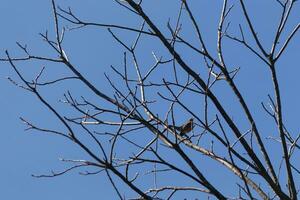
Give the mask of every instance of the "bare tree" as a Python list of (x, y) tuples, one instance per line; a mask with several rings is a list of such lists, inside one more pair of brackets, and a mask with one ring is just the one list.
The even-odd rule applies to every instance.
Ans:
[[(52, 177), (59, 176), (78, 168), (86, 170), (81, 175), (92, 175), (107, 176), (119, 199), (173, 199), (179, 194), (184, 196), (192, 192), (195, 196), (222, 199), (297, 199), (299, 187), (299, 164), (295, 155), (299, 147), (298, 142), (300, 134), (290, 132), (284, 124), (282, 102), (277, 72), (278, 62), (300, 27), (299, 22), (289, 35), (284, 34), (296, 0), (277, 0), (273, 2), (281, 9), (279, 21), (275, 31), (268, 33), (273, 42), (269, 49), (258, 35), (244, 0), (232, 1), (224, 0), (216, 32), (217, 38), (215, 50), (210, 50), (213, 45), (205, 39), (199, 18), (192, 7), (197, 5), (197, 1), (178, 0), (178, 12), (175, 18), (171, 18), (165, 27), (159, 27), (145, 11), (144, 1), (124, 0), (115, 0), (116, 6), (124, 7), (124, 12), (129, 12), (141, 22), (139, 27), (134, 27), (86, 21), (78, 16), (72, 10), (59, 7), (52, 1), (52, 8), (55, 27), (55, 38), (49, 37), (48, 32), (39, 35), (58, 56), (50, 57), (33, 54), (27, 46), (17, 43), (25, 57), (14, 57), (7, 51), (6, 58), (2, 58), (1, 62), (8, 62), (14, 70), (21, 82), (9, 77), (12, 83), (32, 93), (60, 122), (64, 131), (41, 127), (21, 117), (28, 130), (34, 130), (63, 137), (77, 145), (88, 155), (88, 159), (62, 159), (63, 162), (72, 163), (72, 167), (46, 175), (35, 175), (35, 177)], [(103, 91), (83, 74), (72, 60), (72, 56), (64, 49), (64, 41), (65, 31), (83, 30), (87, 27), (106, 29), (124, 50), (121, 67), (111, 66), (114, 75), (105, 75), (108, 86), (114, 90), (112, 94)], [(243, 68), (233, 66), (234, 60), (227, 61), (227, 46), (239, 44), (249, 53), (255, 56), (270, 73), (264, 76), (273, 83), (273, 91), (265, 95), (268, 99), (268, 103), (262, 103), (259, 111), (260, 115), (268, 115), (272, 121), (269, 125), (277, 128), (277, 132), (270, 135), (259, 128), (260, 120), (255, 120), (257, 112), (252, 111), (247, 97), (255, 92), (253, 88), (242, 94), (239, 84), (252, 80), (237, 80)], [(27, 80), (19, 68), (20, 62), (42, 61), (48, 65), (57, 64), (69, 70), (71, 75), (49, 79), (43, 67), (32, 81)], [(53, 105), (42, 92), (50, 86), (56, 88), (58, 83), (62, 84), (71, 81), (86, 85), (86, 91), (67, 90), (61, 102), (74, 109), (69, 114)], [(143, 39), (157, 43), (159, 47), (155, 52), (142, 52), (153, 56), (152, 66), (147, 66), (141, 57)], [(220, 178), (211, 178), (215, 172), (214, 166), (223, 173), (230, 173), (232, 179), (225, 182), (234, 182), (237, 188), (224, 192)], [(239, 33), (232, 31), (231, 14), (234, 9), (240, 11), (239, 18), (244, 20), (244, 24), (238, 26)], [(129, 44), (118, 35), (123, 32), (130, 32), (136, 35), (136, 39)], [(272, 150), (268, 149), (267, 138), (272, 140)], [(280, 155), (272, 155), (274, 149), (281, 152)], [(121, 183), (127, 185), (129, 189), (120, 188)], [(123, 195), (125, 191), (133, 196)]]

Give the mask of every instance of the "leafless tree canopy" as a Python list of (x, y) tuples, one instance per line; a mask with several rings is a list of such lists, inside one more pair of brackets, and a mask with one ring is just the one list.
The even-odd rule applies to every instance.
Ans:
[[(88, 21), (80, 17), (70, 8), (62, 8), (52, 0), (52, 7), (55, 37), (47, 32), (39, 34), (42, 39), (56, 55), (50, 57), (32, 53), (29, 47), (20, 43), (16, 43), (23, 53), (24, 57), (16, 57), (7, 51), (5, 57), (0, 61), (9, 63), (17, 76), (8, 80), (34, 95), (58, 120), (62, 129), (41, 126), (21, 117), (28, 130), (33, 130), (62, 137), (78, 145), (88, 156), (78, 160), (68, 158), (60, 160), (73, 165), (59, 172), (34, 176), (38, 177), (54, 177), (79, 169), (82, 175), (106, 176), (119, 199), (175, 199), (179, 197), (194, 197), (220, 199), (297, 199), (299, 188), (299, 162), (295, 156), (299, 148), (298, 142), (300, 134), (291, 132), (284, 122), (283, 106), (277, 72), (279, 67), (278, 63), (300, 27), (300, 22), (288, 35), (286, 29), (297, 0), (273, 0), (279, 11), (279, 21), (273, 20), (275, 29), (267, 35), (273, 41), (271, 46), (265, 43), (255, 28), (255, 22), (247, 8), (247, 1), (239, 0), (235, 1), (223, 0), (218, 23), (214, 28), (216, 40), (212, 42), (207, 40), (198, 14), (203, 8), (197, 7), (197, 1), (179, 0), (175, 1), (178, 6), (176, 17), (172, 17), (163, 27), (148, 14), (145, 0), (115, 0), (115, 4), (141, 22), (137, 27), (125, 25)], [(124, 50), (123, 57), (116, 57), (101, 83), (106, 85), (97, 85), (82, 71), (83, 67), (72, 61), (72, 55), (67, 52), (64, 40), (69, 31), (84, 31), (89, 28), (100, 29), (109, 32), (117, 45)], [(256, 89), (253, 87), (242, 91), (240, 85), (245, 82), (256, 85), (255, 77), (242, 79), (243, 69), (238, 60), (241, 55), (228, 57), (232, 45), (243, 49), (243, 59), (257, 59), (262, 70), (271, 72), (264, 75), (273, 87), (265, 95), (266, 99), (260, 99), (261, 105), (249, 102)], [(26, 62), (34, 63), (36, 60), (46, 64), (34, 78), (25, 76), (21, 66)], [(65, 93), (60, 102), (64, 107), (55, 105), (46, 95), (49, 88), (60, 87), (67, 84)], [(47, 75), (47, 69), (54, 65), (60, 66), (56, 70), (67, 70), (69, 75), (53, 77)], [(150, 41), (156, 48), (149, 52), (143, 41)], [(91, 73), (98, 73), (96, 68), (87, 65), (83, 68)], [(70, 83), (77, 85), (84, 85), (84, 89), (74, 90)], [(269, 121), (262, 124), (257, 115), (267, 117)], [(152, 63), (145, 62), (144, 55), (152, 56)], [(125, 34), (135, 35), (135, 40), (129, 41)], [(229, 22), (237, 18), (241, 19), (242, 24)], [(230, 178), (224, 182), (221, 174), (227, 174)], [(224, 184), (232, 185), (231, 190), (224, 190)], [(271, 133), (264, 126), (276, 131)], [(152, 1), (158, 6), (161, 1)], [(93, 41), (97, 38), (87, 38)]]

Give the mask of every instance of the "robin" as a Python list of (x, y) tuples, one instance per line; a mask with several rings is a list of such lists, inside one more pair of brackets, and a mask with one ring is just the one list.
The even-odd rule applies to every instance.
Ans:
[(188, 133), (193, 130), (194, 127), (193, 118), (190, 118), (187, 122), (180, 126), (175, 126), (169, 125), (168, 128), (177, 130), (178, 131), (179, 131), (181, 136), (182, 136)]

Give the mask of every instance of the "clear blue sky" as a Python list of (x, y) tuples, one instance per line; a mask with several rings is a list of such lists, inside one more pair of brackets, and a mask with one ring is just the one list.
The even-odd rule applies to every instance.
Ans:
[[(0, 155), (1, 159), (0, 170), (0, 199), (10, 200), (21, 199), (41, 199), (46, 200), (61, 199), (68, 200), (91, 199), (114, 199), (115, 194), (106, 178), (99, 176), (80, 176), (77, 171), (59, 177), (48, 179), (40, 179), (32, 178), (30, 174), (40, 174), (63, 169), (65, 165), (57, 159), (61, 157), (79, 159), (86, 156), (79, 148), (62, 138), (28, 131), (24, 132), (25, 127), (19, 119), (20, 116), (47, 127), (54, 127), (59, 129), (58, 123), (31, 94), (11, 84), (5, 77), (17, 78), (7, 63), (0, 63), (0, 86), (1, 90), (0, 103), (0, 120), (1, 124), (0, 145)], [(54, 55), (37, 33), (43, 33), (48, 29), (50, 37), (54, 36), (52, 12), (50, 0), (39, 1), (35, 0), (2, 0), (0, 10), (1, 31), (0, 36), (0, 56), (4, 58), (6, 49), (14, 56), (22, 55), (15, 43), (17, 41), (23, 44), (27, 44), (29, 49), (37, 55)], [(112, 39), (107, 30), (89, 27), (84, 29), (67, 32), (64, 46), (69, 57), (79, 68), (82, 73), (93, 81), (101, 90), (111, 94), (103, 75), (104, 72), (111, 73), (110, 64), (121, 66), (123, 49)], [(261, 109), (260, 101), (267, 102), (267, 94), (273, 94), (270, 75), (264, 64), (258, 61), (256, 57), (248, 53), (237, 44), (229, 43), (227, 58), (228, 63), (241, 67), (241, 71), (237, 78), (241, 90), (252, 109), (260, 129), (265, 132), (265, 136), (272, 135), (276, 128), (270, 128), (271, 121)], [(300, 72), (298, 59), (300, 50), (300, 38), (299, 33), (279, 63), (278, 70), (284, 106), (284, 119), (291, 132), (298, 133), (299, 129), (300, 97), (299, 92), (299, 76)], [(140, 22), (111, 0), (89, 0), (85, 1), (73, 0), (58, 0), (57, 4), (65, 8), (69, 6), (80, 16), (84, 19), (101, 23), (109, 23), (139, 27)], [(269, 49), (279, 17), (279, 7), (274, 0), (247, 0), (246, 2), (257, 31), (265, 46)], [(199, 2), (199, 0), (191, 0), (192, 9), (198, 13), (198, 19), (203, 29), (204, 38), (209, 42), (210, 51), (216, 51), (216, 32), (219, 15), (221, 8), (221, 2), (206, 0)], [(166, 0), (162, 1), (145, 1), (146, 6), (145, 10), (160, 27), (165, 27), (169, 18), (174, 16), (179, 7), (178, 0)], [(42, 66), (49, 68), (49, 76), (59, 77), (70, 72), (62, 70), (59, 66), (36, 62), (19, 64), (28, 78), (37, 73)], [(75, 89), (76, 94), (84, 95), (87, 89), (83, 86), (68, 84), (42, 93), (48, 98), (59, 108), (64, 108), (58, 101), (68, 89)], [(236, 120), (242, 122), (237, 113), (241, 112), (238, 108), (230, 107), (231, 101), (226, 98), (230, 96), (222, 87), (217, 87), (220, 97), (232, 112), (232, 117)], [(236, 32), (238, 23), (245, 23), (240, 14), (240, 7), (237, 2), (233, 9), (231, 19), (232, 23), (229, 31)], [(288, 24), (286, 35), (290, 32), (294, 25), (300, 22), (300, 7), (297, 3)], [(143, 61), (148, 64), (152, 62), (151, 58), (152, 44), (146, 39), (142, 50), (149, 56)], [(197, 63), (200, 58), (195, 58), (195, 54), (182, 53), (189, 63)], [(124, 40), (131, 41), (135, 36), (127, 32), (116, 31)], [(217, 173), (208, 176), (212, 179), (220, 180), (230, 177), (229, 174), (222, 175)], [(221, 189), (230, 193), (230, 185), (223, 185), (219, 182)], [(183, 26), (184, 35), (191, 34), (190, 29)], [(213, 166), (210, 160), (203, 169)], [(275, 144), (271, 141), (267, 141), (267, 148)], [(275, 148), (271, 157), (277, 157)], [(177, 120), (181, 122), (185, 120), (185, 116)], [(126, 188), (122, 191), (126, 194)], [(175, 23), (174, 18), (171, 23)]]

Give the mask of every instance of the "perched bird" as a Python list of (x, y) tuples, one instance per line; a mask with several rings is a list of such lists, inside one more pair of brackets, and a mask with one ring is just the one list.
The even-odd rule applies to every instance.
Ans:
[(180, 126), (175, 126), (169, 125), (168, 128), (177, 130), (178, 131), (179, 131), (181, 136), (182, 136), (188, 133), (193, 130), (194, 127), (193, 118), (190, 118), (187, 122)]

